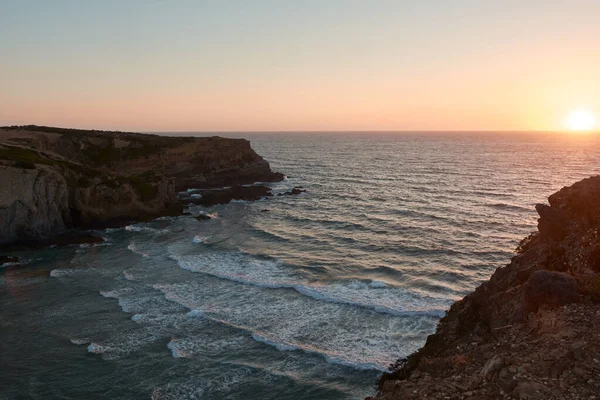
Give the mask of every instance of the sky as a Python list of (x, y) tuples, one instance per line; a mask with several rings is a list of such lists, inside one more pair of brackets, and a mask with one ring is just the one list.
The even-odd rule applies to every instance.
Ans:
[(499, 130), (558, 130), (568, 111), (582, 108), (600, 115), (600, 1), (596, 0), (262, 0), (101, 0), (0, 0), (0, 125), (31, 124), (71, 127), (144, 131), (216, 131)]

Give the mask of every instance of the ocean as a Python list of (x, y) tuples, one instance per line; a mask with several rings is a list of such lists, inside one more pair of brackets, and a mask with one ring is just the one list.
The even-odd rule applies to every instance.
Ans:
[(255, 202), (237, 202), (205, 209), (213, 218), (203, 222), (184, 215), (97, 232), (107, 240), (103, 245), (45, 249), (18, 253), (28, 263), (24, 267), (0, 267), (0, 399), (361, 399), (372, 394), (378, 376), (390, 363), (420, 348), (453, 301), (459, 300), (510, 260), (519, 241), (536, 227), (535, 205), (560, 188), (600, 172), (600, 140), (598, 136), (545, 133), (240, 133), (227, 136), (249, 138), (254, 149), (288, 178), (270, 185), (276, 194), (300, 185), (308, 191), (298, 196), (278, 196)]

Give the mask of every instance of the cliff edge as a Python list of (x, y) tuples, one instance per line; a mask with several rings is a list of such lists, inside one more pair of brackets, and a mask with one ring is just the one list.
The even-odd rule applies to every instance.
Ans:
[(147, 134), (82, 130), (32, 126), (0, 127), (0, 245), (18, 242), (41, 241), (71, 227), (103, 227), (125, 222), (181, 213), (181, 207), (175, 193), (188, 188), (207, 188), (282, 180), (284, 175), (271, 171), (269, 163), (253, 151), (248, 140), (213, 137), (198, 138), (188, 137), (167, 137)]
[(428, 399), (600, 399), (600, 176), (595, 176), (566, 187), (549, 197), (549, 205), (541, 204), (535, 205), (539, 215), (538, 230), (520, 242), (516, 255), (507, 266), (498, 268), (491, 278), (472, 293), (454, 304), (439, 324), (436, 333), (428, 337), (425, 346), (405, 359), (399, 360), (380, 378), (377, 395), (371, 399), (389, 400)]

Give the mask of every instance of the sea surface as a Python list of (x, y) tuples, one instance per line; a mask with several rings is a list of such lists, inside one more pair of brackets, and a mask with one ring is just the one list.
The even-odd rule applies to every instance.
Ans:
[(278, 196), (252, 203), (238, 202), (209, 208), (191, 207), (191, 213), (210, 213), (212, 220), (198, 221), (187, 215), (98, 232), (107, 241), (103, 245), (45, 249), (20, 253), (27, 266), (0, 268), (0, 399), (360, 399), (372, 394), (377, 377), (389, 364), (421, 347), (449, 306), (510, 261), (518, 242), (537, 226), (534, 205), (561, 187), (600, 172), (600, 141), (597, 136), (553, 134), (448, 133), (444, 134), (250, 133), (228, 135), (249, 138), (255, 150), (289, 178), (271, 185), (276, 194), (300, 185), (308, 191), (300, 196)]

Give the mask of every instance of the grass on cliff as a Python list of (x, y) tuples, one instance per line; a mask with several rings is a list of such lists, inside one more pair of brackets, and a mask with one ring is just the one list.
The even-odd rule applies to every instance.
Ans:
[(67, 169), (80, 174), (86, 177), (91, 178), (99, 176), (99, 172), (91, 168), (64, 160), (50, 158), (35, 150), (25, 148), (16, 146), (10, 146), (4, 145), (4, 147), (0, 147), (0, 159), (11, 161), (13, 162), (15, 167), (27, 169), (36, 169), (35, 165), (38, 164), (63, 168)]

